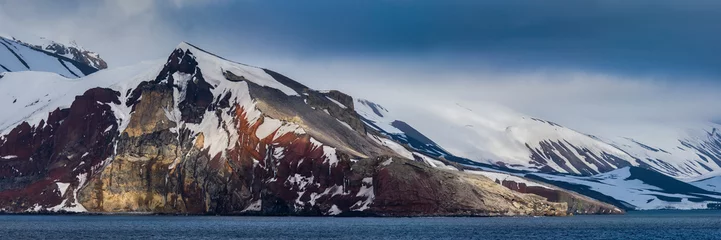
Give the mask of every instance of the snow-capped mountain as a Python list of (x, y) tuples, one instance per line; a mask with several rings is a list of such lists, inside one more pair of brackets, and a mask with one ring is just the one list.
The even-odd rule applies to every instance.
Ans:
[(99, 70), (108, 68), (107, 63), (102, 59), (98, 53), (86, 49), (79, 45), (74, 41), (67, 43), (62, 43), (42, 37), (29, 37), (21, 39), (13, 37), (9, 39), (12, 39), (25, 45), (36, 49), (66, 57), (85, 64)]
[[(17, 113), (0, 117), (0, 209), (11, 212), (36, 211), (149, 212), (175, 213), (345, 215), (369, 214), (384, 215), (560, 215), (571, 213), (619, 213), (616, 207), (588, 198), (549, 199), (533, 194), (520, 193), (504, 187), (481, 175), (460, 171), (449, 162), (431, 157), (393, 140), (366, 125), (356, 110), (358, 101), (339, 91), (316, 91), (275, 72), (229, 61), (187, 43), (183, 43), (174, 49), (165, 62), (147, 62), (128, 67), (109, 69), (75, 80), (54, 74), (28, 71), (7, 73), (0, 80), (0, 100), (3, 110)], [(583, 203), (584, 208), (569, 208), (570, 201)], [(35, 91), (22, 95), (14, 94), (33, 86)]]
[[(508, 109), (492, 106), (482, 109), (470, 109), (459, 104), (438, 106), (433, 109), (440, 119), (428, 125), (425, 119), (410, 118), (404, 119), (378, 104), (365, 100), (359, 100), (359, 106), (365, 106), (359, 112), (369, 126), (380, 131), (385, 135), (407, 144), (431, 156), (441, 157), (468, 165), (494, 165), (507, 168), (532, 171), (566, 173), (589, 176), (629, 166), (636, 166), (656, 171), (680, 179), (691, 179), (721, 171), (721, 136), (718, 132), (719, 126), (713, 123), (701, 124), (664, 125), (648, 127), (642, 131), (622, 132), (620, 136), (604, 133), (585, 134), (562, 126), (553, 122), (523, 115)], [(649, 136), (642, 133), (654, 133)]]
[(688, 181), (706, 176), (715, 175), (721, 172), (721, 136), (718, 132), (721, 126), (716, 123), (688, 123), (661, 125), (644, 128), (640, 127), (642, 134), (627, 133), (623, 136), (604, 137), (603, 139), (637, 159), (641, 167), (654, 170), (676, 178)]
[[(552, 122), (520, 115), (513, 115), (501, 110), (473, 114), (473, 110), (457, 105), (458, 113), (452, 107), (444, 108), (454, 119), (455, 126), (434, 127), (454, 137), (453, 141), (437, 143), (419, 131), (434, 133), (434, 129), (412, 128), (387, 109), (378, 104), (365, 100), (358, 100), (358, 111), (367, 124), (384, 135), (405, 144), (410, 148), (427, 155), (442, 158), (465, 165), (465, 171), (486, 176), (515, 191), (538, 194), (551, 199), (569, 197), (554, 193), (554, 189), (566, 189), (629, 210), (666, 209), (705, 209), (721, 201), (721, 194), (716, 187), (718, 177), (709, 178), (689, 184), (674, 178), (698, 176), (704, 174), (717, 174), (715, 162), (717, 130), (699, 131), (686, 130), (676, 134), (666, 135), (671, 142), (676, 141), (680, 147), (668, 151), (646, 145), (630, 138), (620, 138), (633, 143), (623, 145), (594, 136), (579, 133)], [(464, 146), (474, 151), (485, 153), (498, 161), (471, 160), (473, 155), (463, 155), (449, 152), (440, 146), (450, 146), (456, 149), (463, 149), (464, 145), (459, 136), (465, 136), (469, 143), (482, 143)], [(686, 164), (699, 158), (715, 168), (702, 170), (695, 167), (677, 168), (678, 164)], [(604, 163), (603, 159), (616, 159), (618, 164), (596, 170), (593, 164)], [(640, 158), (641, 154), (651, 155), (660, 153), (666, 155), (653, 158)], [(514, 150), (510, 147), (515, 145), (518, 155), (510, 155)], [(579, 169), (592, 169), (584, 172), (575, 171)], [(539, 159), (548, 162), (541, 165)], [(686, 151), (693, 151), (690, 157)]]
[[(522, 170), (569, 173), (584, 175), (592, 175), (631, 165), (637, 165), (634, 158), (613, 146), (592, 137), (561, 126), (552, 122), (526, 116), (501, 109), (494, 109), (490, 111), (475, 111), (459, 105), (443, 107), (438, 114), (444, 118), (434, 129), (417, 127), (411, 131), (419, 133), (407, 133), (409, 129), (407, 124), (386, 109), (375, 103), (363, 101), (370, 110), (358, 111), (370, 125), (391, 136), (402, 136), (398, 139), (413, 139), (421, 132), (427, 135), (420, 134), (424, 147), (418, 144), (415, 148), (426, 148), (429, 154), (435, 156), (442, 156), (464, 164), (474, 165), (478, 164), (493, 165)], [(436, 142), (428, 141), (433, 138)], [(430, 145), (434, 149), (427, 149)], [(424, 126), (420, 124), (413, 126)]]
[(0, 109), (13, 113), (0, 116), (0, 211), (56, 211), (338, 215), (376, 214), (383, 215), (548, 215), (618, 213), (624, 209), (701, 208), (721, 199), (707, 180), (698, 187), (671, 178), (695, 177), (717, 172), (721, 146), (715, 126), (706, 130), (674, 132), (666, 143), (643, 137), (602, 137), (581, 133), (552, 122), (520, 114), (504, 108), (470, 109), (459, 104), (428, 106), (439, 118), (430, 124), (419, 118), (406, 118), (372, 101), (354, 98), (339, 91), (317, 91), (271, 70), (233, 62), (183, 42), (162, 62), (149, 62), (97, 72), (90, 66), (58, 54), (45, 51), (50, 44), (34, 46), (1, 37), (7, 51), (1, 52)]
[(38, 49), (18, 41), (6, 38), (0, 37), (0, 73), (5, 72), (32, 71), (36, 71), (56, 73), (69, 78), (76, 78), (88, 75), (97, 71), (98, 69), (94, 67), (77, 60), (51, 52)]

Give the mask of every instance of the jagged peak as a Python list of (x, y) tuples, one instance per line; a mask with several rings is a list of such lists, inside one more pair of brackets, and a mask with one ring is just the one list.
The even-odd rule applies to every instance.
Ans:
[(275, 88), (290, 96), (299, 96), (300, 94), (294, 89), (282, 83), (266, 72), (264, 69), (232, 61), (198, 47), (183, 40), (175, 49), (169, 58), (169, 62), (175, 57), (183, 57), (177, 55), (179, 50), (184, 54), (190, 53), (197, 64), (197, 67), (201, 70), (207, 81), (232, 81), (230, 82), (247, 81), (265, 87)]
[(197, 57), (199, 54), (204, 56), (206, 61), (207, 60), (213, 60), (229, 62), (234, 64), (238, 64), (243, 65), (249, 67), (260, 68), (246, 64), (233, 61), (227, 59), (214, 53), (210, 52), (199, 47), (186, 41), (181, 41), (175, 49), (180, 49), (184, 51), (189, 51), (194, 54), (193, 55)]
[(191, 50), (200, 50), (200, 49), (192, 44), (189, 43), (185, 41), (183, 41), (179, 43), (175, 49), (179, 49), (186, 50), (190, 49)]

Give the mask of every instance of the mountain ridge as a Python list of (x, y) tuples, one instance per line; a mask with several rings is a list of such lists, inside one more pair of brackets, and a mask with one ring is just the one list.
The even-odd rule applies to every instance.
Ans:
[[(381, 105), (334, 90), (319, 91), (271, 70), (234, 62), (182, 41), (165, 60), (105, 70), (74, 80), (59, 75), (31, 71), (6, 73), (0, 80), (0, 107), (18, 114), (0, 117), (0, 185), (0, 209), (10, 212), (41, 211), (136, 212), (214, 214), (433, 216), (456, 216), (614, 214), (633, 209), (647, 209), (648, 205), (632, 204), (607, 189), (596, 189), (589, 179), (636, 165), (658, 171), (597, 137), (578, 132), (546, 120), (519, 115), (480, 116), (477, 111), (458, 105), (446, 110), (460, 110), (446, 116), (462, 116), (445, 134), (463, 140), (481, 136), (491, 140), (511, 140), (521, 161), (501, 158), (487, 161), (450, 152), (459, 147), (437, 138), (433, 132), (405, 121)], [(700, 199), (696, 193), (661, 193), (652, 207), (678, 206), (676, 199)], [(509, 126), (500, 120), (489, 126), (479, 124), (494, 117), (516, 121), (521, 124)], [(657, 188), (644, 185), (646, 190), (630, 192), (636, 200)], [(677, 180), (664, 175), (655, 177), (671, 184), (687, 186)], [(36, 89), (32, 94), (18, 95), (12, 93), (30, 86)], [(653, 146), (635, 142), (641, 148), (652, 152)], [(480, 141), (473, 141), (476, 147), (493, 147)], [(586, 176), (564, 175), (564, 171)], [(623, 159), (612, 154), (627, 154)], [(702, 201), (717, 201), (709, 196)]]
[(98, 69), (84, 63), (55, 53), (37, 49), (29, 46), (19, 41), (0, 37), (0, 71), (1, 72), (32, 71), (42, 71), (55, 73), (70, 78), (76, 78), (88, 75), (97, 71)]

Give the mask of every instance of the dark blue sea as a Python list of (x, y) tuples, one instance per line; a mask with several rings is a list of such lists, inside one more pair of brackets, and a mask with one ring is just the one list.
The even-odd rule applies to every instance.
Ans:
[(721, 239), (721, 211), (652, 211), (648, 212), (634, 212), (620, 216), (529, 217), (503, 218), (340, 218), (318, 217), (236, 217), (214, 216), (139, 216), (41, 215), (0, 215), (0, 239), (365, 239), (521, 239), (525, 240), (548, 239), (558, 240), (625, 239), (671, 239), (688, 240)]

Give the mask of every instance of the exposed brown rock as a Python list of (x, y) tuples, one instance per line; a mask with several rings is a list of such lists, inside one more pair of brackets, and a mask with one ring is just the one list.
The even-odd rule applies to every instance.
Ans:
[[(394, 158), (390, 164), (378, 170), (374, 179), (375, 201), (371, 211), (382, 215), (397, 216), (509, 216), (518, 215), (535, 215), (562, 216), (566, 215), (567, 205), (563, 203), (557, 203), (547, 202), (544, 198), (530, 194), (520, 194), (505, 188), (482, 176), (456, 171), (439, 170), (417, 162)], [(381, 158), (377, 161), (382, 166), (385, 158)]]
[[(306, 92), (307, 94), (307, 100), (308, 104), (316, 108), (325, 110), (333, 117), (349, 125), (353, 129), (364, 135), (367, 131), (365, 126), (358, 115), (354, 110), (353, 98), (339, 91), (333, 90), (323, 93), (311, 90)], [(340, 106), (328, 99), (330, 98), (344, 105), (344, 107)]]
[(564, 190), (549, 186), (548, 187), (528, 186), (524, 183), (520, 183), (508, 180), (503, 181), (498, 183), (509, 189), (522, 193), (527, 193), (545, 197), (549, 202), (566, 203), (568, 206), (567, 214), (622, 214), (624, 211), (610, 204), (604, 203), (576, 193), (570, 191)]
[[(0, 208), (10, 212), (24, 211), (35, 207), (46, 208), (58, 206), (65, 200), (67, 207), (75, 201), (74, 192), (86, 178), (94, 174), (112, 154), (114, 138), (117, 134), (117, 123), (108, 103), (119, 104), (118, 93), (108, 89), (94, 88), (77, 97), (68, 109), (57, 109), (48, 115), (47, 121), (43, 120), (32, 127), (26, 121), (19, 125), (8, 134), (0, 138), (0, 156), (17, 156), (13, 158), (0, 160)], [(62, 196), (56, 181), (70, 184)]]

